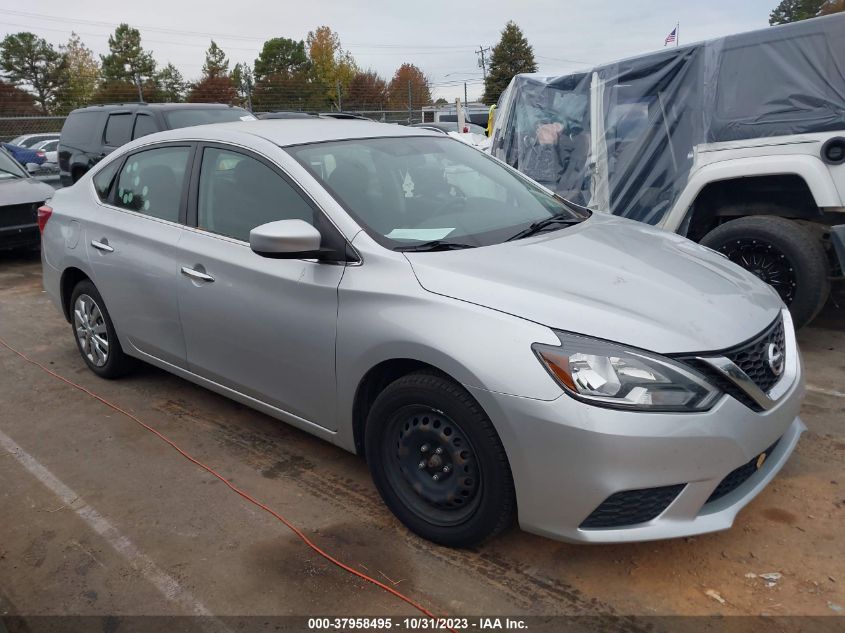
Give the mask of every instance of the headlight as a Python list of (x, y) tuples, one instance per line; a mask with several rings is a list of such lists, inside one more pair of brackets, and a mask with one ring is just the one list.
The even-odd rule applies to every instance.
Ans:
[(717, 400), (721, 392), (693, 369), (667, 358), (588, 337), (555, 332), (562, 343), (560, 347), (535, 343), (532, 348), (555, 380), (573, 397), (601, 406), (649, 411), (703, 411), (709, 409)]

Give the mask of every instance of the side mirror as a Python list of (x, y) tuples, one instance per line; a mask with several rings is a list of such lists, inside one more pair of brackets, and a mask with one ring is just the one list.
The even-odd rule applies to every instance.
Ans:
[(322, 254), (320, 249), (321, 241), (321, 234), (314, 226), (302, 220), (296, 219), (269, 222), (254, 228), (250, 231), (249, 240), (251, 249), (259, 255), (270, 258), (283, 259), (295, 259), (320, 258)]

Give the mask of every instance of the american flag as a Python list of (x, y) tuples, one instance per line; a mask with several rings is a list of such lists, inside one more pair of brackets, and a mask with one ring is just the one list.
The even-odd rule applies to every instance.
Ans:
[(668, 45), (670, 43), (674, 43), (676, 40), (677, 27), (671, 31), (669, 35), (665, 38), (664, 46)]

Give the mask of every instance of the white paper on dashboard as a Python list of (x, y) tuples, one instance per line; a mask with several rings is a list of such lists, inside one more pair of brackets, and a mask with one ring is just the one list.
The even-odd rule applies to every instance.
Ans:
[(442, 239), (455, 230), (454, 226), (453, 228), (426, 228), (422, 229), (410, 228), (396, 228), (385, 236), (392, 239), (407, 239), (424, 241), (437, 240)]

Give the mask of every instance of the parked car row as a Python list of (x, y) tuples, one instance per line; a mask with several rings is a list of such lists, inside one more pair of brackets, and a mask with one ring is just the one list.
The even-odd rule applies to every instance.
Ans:
[(37, 210), (54, 192), (52, 187), (31, 177), (27, 170), (5, 148), (4, 143), (4, 149), (0, 149), (0, 250), (35, 248), (40, 244), (37, 216)]

